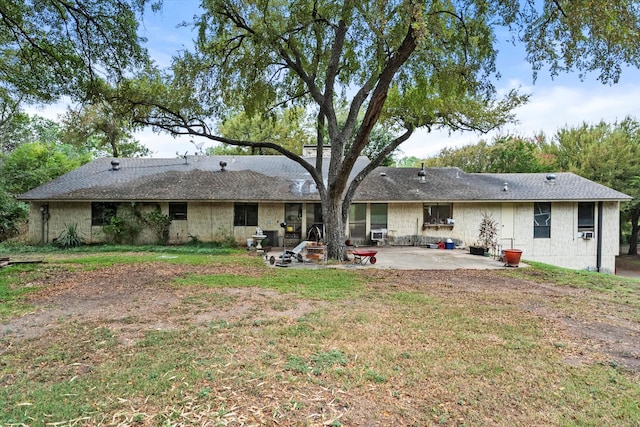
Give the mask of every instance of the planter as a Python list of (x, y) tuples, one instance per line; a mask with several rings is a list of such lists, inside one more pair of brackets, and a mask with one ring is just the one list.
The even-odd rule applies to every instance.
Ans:
[(469, 247), (470, 253), (471, 254), (484, 256), (485, 252), (487, 252), (487, 249), (483, 247), (471, 246)]
[(522, 253), (522, 250), (518, 249), (506, 249), (502, 252), (504, 252), (504, 256), (505, 266), (510, 267), (518, 267)]

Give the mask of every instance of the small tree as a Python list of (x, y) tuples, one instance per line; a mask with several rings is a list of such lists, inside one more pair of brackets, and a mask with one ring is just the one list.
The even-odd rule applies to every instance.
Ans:
[(491, 250), (495, 250), (497, 243), (497, 237), (498, 233), (497, 222), (493, 219), (491, 215), (484, 211), (479, 228), (478, 245), (487, 249)]

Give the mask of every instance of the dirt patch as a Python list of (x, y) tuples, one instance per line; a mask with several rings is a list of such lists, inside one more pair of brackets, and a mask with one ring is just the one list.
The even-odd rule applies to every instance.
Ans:
[[(92, 271), (69, 272), (64, 270), (49, 272), (46, 277), (35, 279), (30, 285), (41, 289), (30, 297), (29, 302), (36, 307), (34, 311), (0, 325), (0, 338), (13, 342), (44, 336), (49, 329), (68, 321), (90, 322), (103, 325), (118, 332), (121, 342), (126, 345), (133, 345), (148, 330), (171, 330), (187, 324), (204, 325), (214, 322), (259, 321), (288, 317), (296, 319), (323, 306), (322, 302), (299, 299), (268, 290), (256, 288), (226, 288), (214, 289), (172, 285), (172, 280), (190, 274), (261, 274), (258, 268), (183, 266), (161, 263), (146, 263), (138, 265), (124, 265)], [(586, 347), (608, 354), (612, 362), (636, 372), (640, 372), (640, 324), (617, 316), (618, 309), (601, 301), (584, 302), (585, 290), (510, 278), (491, 271), (473, 270), (439, 271), (391, 270), (372, 270), (361, 270), (371, 284), (378, 289), (421, 291), (427, 290), (432, 295), (458, 299), (462, 305), (480, 295), (485, 300), (516, 306), (547, 319), (557, 327), (582, 340)], [(588, 353), (568, 356), (568, 363), (577, 364), (591, 361)], [(568, 310), (562, 302), (574, 301), (584, 305), (581, 310)]]
[[(43, 336), (51, 328), (64, 322), (75, 321), (102, 324), (118, 332), (123, 344), (132, 345), (148, 330), (170, 330), (187, 323), (202, 324), (214, 321), (233, 322), (248, 317), (255, 319), (271, 319), (289, 316), (299, 317), (316, 308), (320, 304), (307, 301), (298, 301), (274, 291), (254, 288), (232, 288), (210, 289), (195, 287), (176, 287), (171, 284), (173, 279), (183, 277), (189, 274), (258, 274), (260, 270), (238, 267), (200, 267), (173, 265), (162, 263), (147, 263), (139, 265), (124, 265), (92, 271), (70, 272), (62, 270), (47, 275), (32, 282), (28, 286), (42, 289), (30, 295), (28, 302), (36, 307), (34, 311), (0, 325), (0, 336), (16, 341)], [(223, 308), (216, 308), (216, 300), (224, 301)]]

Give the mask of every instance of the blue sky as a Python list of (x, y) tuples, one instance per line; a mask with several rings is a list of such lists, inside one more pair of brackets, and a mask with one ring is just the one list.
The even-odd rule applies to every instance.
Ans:
[[(502, 76), (495, 86), (504, 93), (513, 87), (531, 95), (530, 103), (516, 110), (518, 123), (487, 135), (479, 135), (472, 133), (457, 133), (450, 135), (445, 131), (434, 131), (430, 133), (420, 130), (400, 147), (404, 155), (422, 158), (433, 156), (441, 149), (448, 146), (458, 147), (476, 142), (480, 139), (491, 140), (494, 135), (508, 133), (528, 137), (543, 131), (550, 138), (559, 128), (577, 126), (584, 122), (597, 123), (602, 120), (613, 122), (631, 116), (640, 119), (639, 103), (640, 97), (640, 71), (636, 69), (625, 69), (618, 85), (602, 85), (594, 75), (589, 75), (581, 82), (577, 73), (561, 75), (552, 80), (544, 69), (540, 71), (537, 81), (533, 82), (531, 67), (524, 59), (524, 51), (505, 42), (499, 46), (498, 68)], [(181, 22), (191, 22), (198, 9), (199, 0), (164, 0), (163, 10), (157, 13), (146, 12), (140, 27), (141, 34), (149, 39), (147, 46), (156, 63), (162, 66), (169, 66), (172, 56), (181, 50), (190, 49), (191, 41), (195, 36), (190, 28), (178, 27)], [(137, 138), (153, 152), (152, 157), (174, 157), (177, 153), (195, 153), (196, 147), (186, 138), (175, 138), (166, 134), (156, 134), (148, 130), (137, 133)], [(37, 113), (55, 119), (56, 109), (47, 108), (47, 114)], [(204, 147), (213, 145), (207, 141)]]

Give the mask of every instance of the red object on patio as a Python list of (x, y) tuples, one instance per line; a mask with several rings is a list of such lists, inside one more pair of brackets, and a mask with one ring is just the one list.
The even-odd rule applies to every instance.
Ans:
[(374, 265), (377, 261), (375, 256), (378, 252), (374, 250), (355, 250), (351, 253), (354, 255), (354, 263), (362, 264), (363, 265), (369, 262)]
[(510, 267), (518, 267), (522, 253), (522, 250), (518, 249), (505, 249), (504, 252), (504, 256), (505, 266)]

